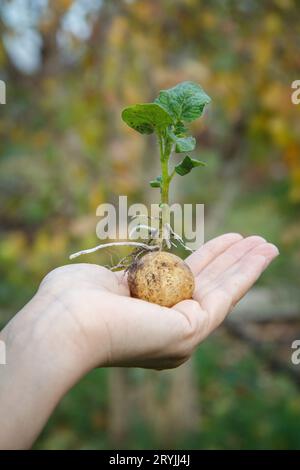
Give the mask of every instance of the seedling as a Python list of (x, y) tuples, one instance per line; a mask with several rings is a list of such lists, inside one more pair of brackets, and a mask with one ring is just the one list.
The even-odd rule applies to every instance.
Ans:
[[(160, 189), (160, 202), (159, 229), (157, 230), (150, 226), (145, 226), (151, 234), (151, 238), (144, 243), (130, 241), (101, 244), (94, 248), (75, 253), (71, 258), (112, 246), (132, 245), (135, 249), (128, 257), (124, 258), (115, 268), (125, 268), (128, 273), (128, 282), (131, 294), (133, 296), (169, 307), (180, 301), (191, 297), (194, 289), (194, 278), (187, 264), (178, 257), (168, 252), (172, 245), (177, 246), (178, 243), (187, 248), (179, 235), (174, 232), (169, 222), (169, 192), (170, 184), (175, 175), (184, 176), (191, 172), (196, 167), (205, 166), (204, 162), (191, 158), (188, 152), (194, 151), (196, 144), (196, 139), (188, 134), (187, 124), (200, 117), (203, 113), (205, 106), (211, 101), (209, 97), (198, 84), (189, 81), (181, 83), (170, 89), (161, 91), (153, 103), (138, 104), (125, 108), (122, 113), (122, 119), (130, 127), (142, 134), (156, 134), (160, 154), (161, 174), (150, 182), (151, 187)], [(170, 169), (170, 164), (173, 153), (184, 154), (181, 162)]]

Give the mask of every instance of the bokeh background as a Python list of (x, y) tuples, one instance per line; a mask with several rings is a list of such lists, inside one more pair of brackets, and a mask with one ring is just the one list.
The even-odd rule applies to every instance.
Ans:
[[(157, 175), (158, 153), (152, 138), (137, 135), (121, 122), (120, 113), (124, 106), (138, 102), (152, 101), (160, 90), (187, 79), (200, 83), (213, 100), (203, 119), (192, 124), (198, 143), (196, 156), (207, 162), (207, 167), (175, 182), (171, 195), (173, 201), (206, 203), (206, 239), (227, 231), (261, 235), (279, 246), (281, 255), (264, 275), (229, 321), (201, 346), (192, 361), (175, 371), (158, 373), (139, 370), (96, 370), (83, 379), (61, 402), (34, 447), (40, 449), (164, 448), (275, 449), (300, 448), (300, 367), (291, 364), (291, 341), (300, 338), (300, 118), (300, 107), (291, 103), (291, 82), (300, 78), (300, 8), (297, 0), (213, 0), (209, 2), (198, 0), (0, 0), (0, 78), (7, 83), (7, 104), (0, 106), (0, 318), (1, 327), (33, 295), (42, 277), (52, 268), (67, 263), (70, 252), (97, 244), (95, 210), (101, 202), (115, 202), (119, 194), (127, 194), (131, 202), (158, 202), (158, 191), (148, 187), (148, 181)], [(111, 253), (86, 257), (84, 261), (108, 263)]]

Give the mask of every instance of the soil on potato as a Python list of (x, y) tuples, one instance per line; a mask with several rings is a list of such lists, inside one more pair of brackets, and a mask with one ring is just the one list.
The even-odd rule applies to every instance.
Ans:
[(189, 267), (182, 259), (175, 255), (167, 252), (156, 252), (147, 254), (133, 263), (128, 270), (128, 280), (131, 296), (167, 307), (171, 307), (182, 300), (190, 299), (194, 291), (194, 277)]

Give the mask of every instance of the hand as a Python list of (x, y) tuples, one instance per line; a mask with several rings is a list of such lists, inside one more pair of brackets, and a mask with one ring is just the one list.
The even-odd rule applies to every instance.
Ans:
[(211, 333), (224, 319), (229, 311), (249, 289), (278, 252), (277, 248), (260, 237), (244, 238), (237, 234), (227, 234), (208, 242), (186, 260), (195, 275), (196, 285), (194, 299), (181, 302), (169, 309), (130, 297), (124, 273), (114, 273), (98, 265), (86, 264), (76, 264), (57, 268), (45, 277), (33, 299), (14, 317), (0, 334), (7, 347), (7, 365), (0, 368), (0, 449), (18, 449), (30, 447), (60, 399), (86, 372), (97, 366), (136, 366), (160, 369), (175, 367), (187, 360), (199, 343)]
[(79, 363), (83, 361), (89, 369), (98, 366), (135, 366), (160, 369), (176, 367), (188, 359), (194, 350), (224, 319), (237, 302), (243, 297), (274, 257), (278, 255), (277, 248), (260, 237), (256, 236), (245, 238), (238, 234), (226, 234), (208, 242), (186, 259), (195, 276), (196, 286), (193, 300), (187, 300), (179, 303), (172, 308), (167, 308), (129, 297), (129, 291), (124, 273), (114, 273), (98, 265), (86, 264), (73, 264), (56, 269), (46, 276), (41, 285), (37, 295), (45, 297), (62, 306), (64, 313), (60, 320), (61, 329), (66, 337), (64, 343), (76, 345)]

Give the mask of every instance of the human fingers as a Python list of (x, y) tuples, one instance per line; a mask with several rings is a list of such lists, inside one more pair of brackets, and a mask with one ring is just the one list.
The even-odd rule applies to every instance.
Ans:
[(199, 274), (202, 270), (218, 256), (231, 246), (243, 239), (242, 235), (235, 233), (228, 233), (217, 237), (207, 242), (198, 249), (195, 252), (185, 259), (185, 261), (189, 266), (195, 276)]

